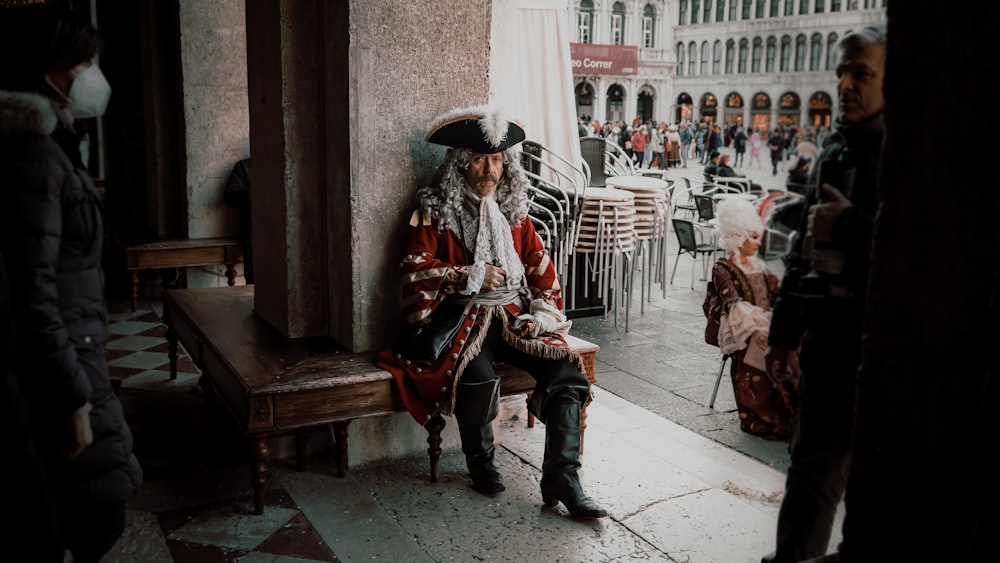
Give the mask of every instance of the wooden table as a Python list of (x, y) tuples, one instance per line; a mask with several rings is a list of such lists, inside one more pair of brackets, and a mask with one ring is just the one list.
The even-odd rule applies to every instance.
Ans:
[(218, 238), (183, 239), (171, 239), (126, 246), (126, 270), (130, 272), (132, 293), (131, 301), (132, 311), (136, 311), (140, 270), (177, 267), (180, 273), (180, 287), (186, 287), (186, 267), (225, 264), (228, 285), (234, 286), (237, 273), (234, 265), (243, 261), (243, 250), (238, 238), (220, 237)]
[[(202, 372), (202, 383), (208, 399), (221, 399), (251, 441), (254, 514), (263, 512), (263, 495), (268, 479), (267, 461), (271, 452), (268, 441), (271, 436), (291, 431), (296, 432), (297, 461), (300, 468), (305, 466), (305, 429), (326, 424), (333, 426), (335, 456), (338, 476), (344, 477), (347, 467), (347, 426), (352, 419), (406, 411), (391, 374), (374, 365), (371, 353), (352, 353), (325, 337), (287, 339), (253, 312), (254, 286), (170, 290), (164, 293), (163, 319), (168, 328), (167, 334), (172, 378), (176, 373), (177, 347), (179, 341)], [(528, 374), (511, 366), (497, 365), (502, 395), (529, 393), (534, 387), (534, 379)], [(438, 480), (441, 434), (445, 424), (443, 417), (438, 416), (427, 423), (432, 482)], [(581, 355), (589, 380), (594, 381), (594, 357), (599, 346), (571, 337), (569, 343)], [(586, 414), (585, 407), (581, 414), (581, 451)]]

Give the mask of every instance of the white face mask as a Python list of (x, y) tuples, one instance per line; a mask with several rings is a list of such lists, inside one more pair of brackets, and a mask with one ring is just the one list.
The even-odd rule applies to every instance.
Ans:
[[(67, 99), (69, 112), (76, 118), (83, 118), (98, 117), (104, 114), (111, 94), (111, 87), (98, 66), (94, 64), (75, 76), (68, 96), (64, 95)], [(48, 83), (58, 92), (62, 92), (50, 82)]]

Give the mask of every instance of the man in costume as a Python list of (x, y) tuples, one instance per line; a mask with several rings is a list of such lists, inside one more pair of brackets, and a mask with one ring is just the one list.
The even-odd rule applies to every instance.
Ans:
[[(422, 425), (438, 414), (455, 416), (474, 489), (490, 496), (506, 489), (494, 459), (493, 421), (498, 412), (499, 380), (493, 369), (494, 361), (502, 361), (527, 371), (537, 380), (527, 408), (546, 426), (541, 493), (546, 506), (562, 503), (573, 516), (592, 518), (607, 516), (607, 512), (584, 494), (578, 477), (581, 411), (591, 392), (580, 357), (570, 350), (563, 336), (571, 326), (562, 312), (561, 286), (549, 256), (527, 213), (529, 184), (513, 146), (526, 138), (522, 127), (496, 109), (482, 106), (451, 111), (432, 121), (426, 141), (451, 147), (431, 186), (418, 190), (419, 208), (413, 213), (401, 268), (401, 289), (404, 320), (411, 327), (393, 350), (377, 354), (376, 363), (392, 373), (410, 413)], [(417, 348), (416, 343), (434, 341), (437, 333), (448, 335), (457, 323), (458, 331), (438, 354)]]
[(790, 440), (791, 461), (778, 520), (776, 552), (762, 559), (764, 563), (802, 561), (826, 554), (838, 504), (844, 493), (850, 469), (850, 451), (857, 377), (860, 366), (866, 292), (875, 211), (878, 205), (876, 184), (883, 136), (883, 80), (885, 67), (886, 29), (867, 27), (845, 36), (838, 45), (841, 55), (837, 66), (839, 111), (838, 126), (810, 171), (806, 186), (806, 203), (795, 248), (788, 258), (786, 273), (772, 315), (765, 359), (768, 375), (777, 381), (785, 377), (790, 354), (801, 343), (799, 382)]

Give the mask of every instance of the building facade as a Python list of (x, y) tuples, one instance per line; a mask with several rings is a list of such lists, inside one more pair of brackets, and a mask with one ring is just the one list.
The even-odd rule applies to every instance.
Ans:
[(852, 30), (886, 23), (885, 0), (570, 0), (576, 43), (638, 46), (638, 63), (633, 73), (602, 74), (600, 69), (574, 67), (577, 115), (601, 121), (614, 120), (700, 121), (723, 124), (740, 123), (762, 129), (799, 124), (830, 125), (835, 117), (837, 41)]

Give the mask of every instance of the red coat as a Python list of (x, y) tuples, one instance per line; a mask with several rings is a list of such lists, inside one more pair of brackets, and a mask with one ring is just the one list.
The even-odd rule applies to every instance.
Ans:
[[(487, 320), (504, 322), (506, 342), (520, 351), (546, 358), (569, 358), (582, 367), (580, 358), (570, 350), (564, 339), (558, 335), (547, 335), (531, 339), (522, 338), (513, 333), (512, 323), (522, 311), (520, 302), (502, 306), (487, 306), (473, 305), (451, 347), (434, 364), (410, 360), (389, 350), (376, 353), (375, 364), (392, 373), (408, 411), (419, 423), (424, 424), (436, 413), (450, 414), (455, 400), (455, 385), (468, 362), (477, 355), (486, 332)], [(468, 269), (463, 242), (452, 230), (439, 231), (435, 222), (416, 211), (410, 221), (411, 229), (401, 265), (401, 301), (404, 320), (411, 324), (426, 323), (445, 297), (465, 287)], [(513, 244), (524, 265), (526, 282), (534, 297), (543, 297), (562, 310), (561, 287), (550, 257), (528, 218), (512, 230)]]

